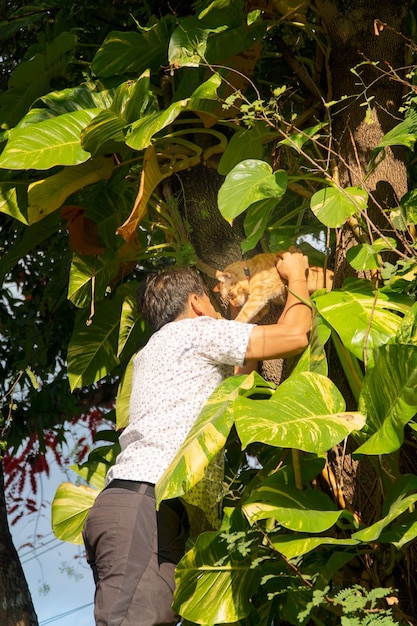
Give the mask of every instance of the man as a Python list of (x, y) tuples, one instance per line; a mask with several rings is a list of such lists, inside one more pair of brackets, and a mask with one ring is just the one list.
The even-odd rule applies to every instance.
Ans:
[(139, 308), (144, 318), (156, 331), (147, 344), (135, 357), (129, 420), (129, 424), (120, 437), (121, 451), (114, 466), (108, 472), (107, 485), (97, 498), (84, 526), (84, 538), (88, 559), (92, 567), (96, 583), (95, 616), (97, 626), (154, 626), (175, 623), (178, 617), (171, 608), (175, 567), (184, 553), (187, 534), (187, 516), (180, 500), (164, 501), (156, 513), (154, 486), (169, 465), (208, 398), (219, 384), (237, 368), (245, 367), (258, 360), (290, 356), (301, 352), (307, 345), (311, 319), (311, 309), (304, 303), (309, 297), (306, 279), (308, 261), (300, 252), (288, 253), (277, 262), (277, 270), (288, 285), (289, 293), (283, 312), (276, 324), (261, 326), (219, 319), (198, 274), (188, 269), (170, 269), (149, 279)]

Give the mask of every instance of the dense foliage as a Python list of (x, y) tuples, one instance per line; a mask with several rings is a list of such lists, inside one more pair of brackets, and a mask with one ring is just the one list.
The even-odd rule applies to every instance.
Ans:
[[(188, 180), (209, 168), (219, 174), (218, 208), (225, 224), (242, 224), (241, 256), (260, 249), (276, 251), (301, 242), (314, 264), (335, 264), (337, 290), (313, 296), (314, 322), (310, 346), (280, 386), (255, 375), (228, 379), (213, 395), (157, 489), (158, 499), (187, 495), (203, 478), (225, 447), (226, 469), (222, 492), (211, 495), (224, 503), (218, 528), (204, 502), (201, 506), (213, 529), (200, 535), (179, 565), (175, 605), (185, 621), (212, 624), (246, 621), (251, 624), (292, 623), (409, 623), (416, 611), (410, 574), (415, 566), (417, 478), (414, 460), (417, 396), (415, 196), (414, 147), (416, 132), (413, 19), (406, 20), (408, 5), (397, 11), (396, 22), (363, 20), (369, 38), (387, 38), (387, 49), (407, 52), (410, 66), (403, 68), (362, 53), (357, 64), (350, 56), (352, 83), (331, 64), (338, 48), (327, 20), (338, 3), (285, 0), (273, 3), (217, 0), (195, 3), (194, 11), (163, 12), (157, 2), (123, 24), (116, 15), (117, 31), (103, 26), (79, 29), (81, 6), (45, 7), (37, 16), (48, 24), (36, 38), (27, 31), (29, 45), (0, 97), (4, 148), (0, 156), (0, 208), (2, 212), (2, 362), (5, 384), (5, 446), (17, 446), (29, 433), (62, 432), (62, 421), (92, 406), (110, 406), (113, 398), (99, 393), (121, 378), (115, 407), (117, 429), (127, 423), (131, 356), (150, 334), (134, 307), (136, 287), (147, 272), (171, 263), (196, 265), (210, 279), (213, 267), (194, 221), (211, 222), (208, 204), (196, 181), (195, 198), (186, 193)], [(73, 467), (93, 488), (63, 484), (54, 501), (53, 520), (57, 537), (79, 542), (82, 523), (117, 451), (117, 442), (108, 441), (91, 452), (88, 462)], [(352, 110), (352, 149), (339, 122)], [(209, 235), (219, 250), (223, 244), (215, 222)], [(85, 17), (86, 24), (98, 24), (99, 6)], [(14, 14), (17, 19), (29, 19), (25, 6)], [(372, 494), (371, 506), (361, 500), (361, 493)], [(386, 113), (396, 103), (388, 123), (379, 116)], [(380, 82), (389, 96), (381, 102)], [(398, 85), (407, 97), (397, 101)]]

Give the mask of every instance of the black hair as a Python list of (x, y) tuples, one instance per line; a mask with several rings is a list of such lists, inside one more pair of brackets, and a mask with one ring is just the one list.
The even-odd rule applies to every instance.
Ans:
[(196, 294), (201, 297), (205, 292), (205, 286), (199, 274), (190, 268), (170, 268), (160, 273), (148, 275), (147, 279), (140, 284), (137, 291), (137, 299), (138, 309), (147, 323), (156, 331), (167, 323), (175, 320), (179, 315), (185, 311), (191, 294)]

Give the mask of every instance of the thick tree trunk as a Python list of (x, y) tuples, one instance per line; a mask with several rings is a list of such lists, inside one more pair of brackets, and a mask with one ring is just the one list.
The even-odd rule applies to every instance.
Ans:
[[(401, 121), (400, 107), (402, 103), (403, 89), (402, 83), (388, 75), (392, 67), (401, 77), (404, 64), (404, 39), (402, 34), (406, 31), (406, 20), (409, 13), (410, 0), (394, 3), (390, 0), (316, 0), (316, 5), (331, 43), (331, 50), (329, 59), (330, 85), (329, 99), (338, 102), (333, 119), (332, 132), (338, 154), (337, 161), (338, 176), (342, 186), (362, 185), (370, 194), (368, 215), (385, 236), (392, 234), (385, 210), (396, 207), (398, 202), (407, 190), (407, 172), (403, 149), (386, 149), (384, 158), (367, 179), (366, 176), (372, 150), (378, 145), (385, 134)], [(336, 259), (337, 283), (341, 284), (346, 270), (345, 257), (346, 249), (355, 242), (353, 233), (345, 228), (342, 233)]]
[(1, 626), (38, 626), (38, 622), (23, 570), (17, 553), (13, 543), (8, 524), (6, 506), (4, 492), (4, 484), (2, 463), (0, 463), (0, 588), (2, 591), (2, 601), (0, 604), (0, 622)]

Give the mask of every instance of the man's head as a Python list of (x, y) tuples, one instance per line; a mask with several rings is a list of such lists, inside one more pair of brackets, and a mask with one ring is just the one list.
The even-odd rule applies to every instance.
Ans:
[(196, 296), (200, 299), (207, 298), (204, 284), (200, 276), (193, 270), (189, 268), (170, 268), (158, 274), (148, 276), (144, 289), (138, 289), (138, 308), (144, 318), (154, 330), (158, 330), (167, 323), (173, 321), (188, 311), (191, 296)]

